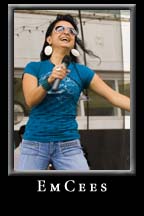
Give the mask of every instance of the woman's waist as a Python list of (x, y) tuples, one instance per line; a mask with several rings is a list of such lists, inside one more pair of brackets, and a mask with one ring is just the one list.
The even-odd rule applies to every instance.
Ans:
[(58, 116), (51, 116), (47, 117), (31, 118), (30, 117), (27, 125), (27, 127), (32, 128), (35, 130), (41, 130), (41, 129), (49, 131), (58, 130), (62, 131), (63, 130), (71, 129), (77, 127), (77, 123), (75, 117), (71, 116), (67, 116), (67, 118), (62, 117)]

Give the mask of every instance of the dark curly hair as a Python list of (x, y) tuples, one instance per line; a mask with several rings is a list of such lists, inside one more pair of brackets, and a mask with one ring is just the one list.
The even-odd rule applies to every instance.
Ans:
[[(42, 61), (46, 60), (50, 58), (50, 56), (45, 55), (44, 51), (45, 47), (49, 45), (49, 44), (46, 40), (48, 36), (50, 36), (55, 26), (58, 21), (62, 21), (63, 20), (68, 22), (71, 23), (74, 28), (78, 33), (79, 31), (77, 25), (77, 20), (69, 14), (62, 15), (58, 14), (56, 18), (49, 26), (46, 32), (45, 37), (45, 41), (43, 45), (42, 52), (41, 50), (40, 57), (41, 61)], [(86, 53), (89, 55), (93, 56), (100, 59), (100, 57), (99, 57), (92, 52), (91, 50), (86, 49), (84, 43), (81, 39), (76, 36), (75, 37), (75, 43), (74, 48), (77, 49), (77, 45)], [(71, 54), (70, 53), (71, 59), (71, 60), (75, 62), (79, 62), (77, 57), (76, 57)]]

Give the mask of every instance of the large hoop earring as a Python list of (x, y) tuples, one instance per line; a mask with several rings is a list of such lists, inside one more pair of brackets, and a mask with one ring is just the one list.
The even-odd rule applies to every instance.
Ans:
[(75, 49), (71, 49), (71, 51), (72, 55), (76, 57), (80, 56), (80, 55), (79, 51)]
[(52, 53), (52, 47), (48, 45), (48, 46), (45, 47), (44, 51), (45, 55), (50, 56)]

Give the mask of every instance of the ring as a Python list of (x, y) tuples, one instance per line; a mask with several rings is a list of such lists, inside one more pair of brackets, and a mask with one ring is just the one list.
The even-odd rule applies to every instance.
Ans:
[(59, 67), (58, 65), (55, 70), (58, 71), (62, 70), (61, 69), (60, 65)]

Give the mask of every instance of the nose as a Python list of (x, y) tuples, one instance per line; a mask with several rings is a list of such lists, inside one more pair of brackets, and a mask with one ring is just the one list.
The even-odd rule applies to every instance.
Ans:
[(64, 33), (69, 34), (70, 33), (68, 28), (65, 27), (64, 29)]

